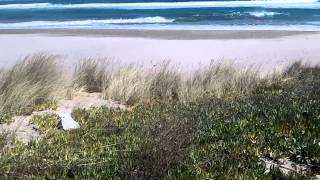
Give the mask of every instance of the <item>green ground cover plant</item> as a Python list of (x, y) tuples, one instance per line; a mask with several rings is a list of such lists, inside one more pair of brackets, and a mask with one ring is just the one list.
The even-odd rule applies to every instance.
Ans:
[[(79, 109), (74, 110), (72, 115), (81, 125), (80, 129), (69, 131), (64, 131), (57, 128), (56, 123), (56, 115), (50, 114), (34, 117), (33, 121), (44, 135), (40, 138), (26, 145), (19, 144), (14, 149), (0, 157), (0, 174), (7, 179), (21, 178), (28, 179), (36, 178), (43, 179), (188, 179), (273, 179), (277, 178), (300, 179), (310, 178), (320, 173), (320, 67), (311, 67), (296, 63), (274, 78), (254, 80), (242, 78), (231, 85), (226, 80), (222, 88), (224, 93), (216, 93), (208, 87), (205, 98), (197, 98), (186, 101), (180, 99), (181, 88), (174, 93), (170, 92), (171, 99), (163, 98), (168, 93), (162, 93), (161, 89), (154, 94), (152, 100), (139, 102), (131, 111), (123, 111), (111, 110), (105, 107), (95, 108), (89, 110)], [(307, 165), (310, 169), (305, 174), (295, 173), (288, 175), (283, 174), (276, 168), (267, 173), (262, 158), (276, 160), (282, 158), (286, 158), (295, 163)], [(248, 90), (245, 85), (248, 81), (251, 86)], [(150, 84), (163, 84), (162, 80)], [(226, 76), (230, 79), (230, 71)], [(168, 87), (173, 87), (171, 82)]]

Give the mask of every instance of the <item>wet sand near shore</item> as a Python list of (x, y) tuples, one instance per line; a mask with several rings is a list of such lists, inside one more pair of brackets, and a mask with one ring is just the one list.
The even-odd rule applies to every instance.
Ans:
[(56, 36), (87, 36), (110, 37), (131, 37), (144, 38), (163, 39), (180, 40), (219, 39), (257, 39), (276, 38), (286, 36), (298, 35), (315, 34), (320, 34), (320, 31), (296, 31), (256, 30), (225, 30), (227, 31), (219, 30), (140, 30), (114, 29), (2, 29), (0, 31), (0, 35), (11, 34), (38, 34)]

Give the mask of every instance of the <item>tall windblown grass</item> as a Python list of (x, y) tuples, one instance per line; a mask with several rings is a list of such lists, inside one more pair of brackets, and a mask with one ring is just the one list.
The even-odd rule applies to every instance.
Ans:
[(225, 97), (238, 95), (242, 95), (250, 92), (250, 91), (261, 79), (257, 71), (250, 68), (238, 69), (231, 64), (212, 63), (208, 65), (201, 67), (194, 73), (188, 76), (184, 80), (183, 84), (183, 88), (181, 92), (181, 96), (183, 100), (187, 101), (191, 101), (203, 98), (210, 96), (220, 97)]
[(177, 68), (171, 65), (170, 62), (167, 61), (162, 63), (157, 66), (154, 67), (156, 67), (151, 75), (150, 80), (151, 78), (151, 84), (149, 89), (150, 93), (150, 99), (156, 99), (164, 101), (178, 101), (180, 97), (179, 96), (179, 92), (180, 92), (183, 85), (182, 76), (182, 75), (177, 69)]
[[(107, 61), (97, 60), (89, 58), (80, 61), (75, 69), (73, 77), (73, 87), (82, 88), (88, 92), (102, 92), (102, 96), (106, 99), (112, 99), (128, 105), (133, 105), (154, 100), (175, 102), (179, 101), (183, 102), (194, 101), (209, 96), (224, 97), (248, 93), (253, 86), (260, 81), (260, 79), (257, 72), (250, 69), (243, 70), (234, 68), (232, 65), (222, 64), (211, 64), (207, 66), (199, 68), (197, 71), (192, 73), (180, 71), (178, 67), (173, 65), (168, 61), (166, 61), (149, 68), (145, 66), (129, 65), (121, 65)], [(55, 57), (41, 54), (25, 58), (22, 62), (18, 63), (9, 69), (4, 69), (0, 70), (0, 112), (21, 112), (48, 99), (52, 93), (66, 86), (58, 83), (61, 73), (58, 66), (55, 61)]]
[(37, 104), (42, 103), (50, 98), (53, 93), (58, 90), (59, 86), (58, 85), (61, 74), (58, 66), (55, 61), (55, 57), (41, 54), (27, 57), (9, 69), (3, 70), (0, 74), (0, 114), (11, 113), (20, 113), (33, 106)]
[(131, 65), (119, 66), (113, 66), (110, 68), (111, 64), (107, 63), (108, 65), (90, 59), (85, 61), (81, 61), (77, 67), (74, 74), (74, 82), (77, 87), (85, 87), (86, 91), (91, 92), (102, 92), (104, 98), (111, 99), (130, 105), (143, 102), (147, 102), (152, 100), (169, 101), (180, 101), (184, 102), (193, 101), (209, 96), (222, 97), (239, 95), (247, 93), (261, 80), (257, 71), (250, 68), (242, 69), (238, 69), (230, 64), (222, 64), (212, 63), (209, 65), (201, 67), (193, 73), (180, 71), (177, 66), (172, 65), (168, 60), (159, 64), (151, 68), (140, 66)]
[(148, 98), (149, 94), (148, 90), (151, 82), (147, 73), (144, 72), (139, 68), (133, 65), (126, 65), (128, 66), (123, 66), (119, 69), (113, 72), (110, 76), (106, 77), (103, 89), (103, 94), (104, 98), (108, 99), (112, 99), (130, 105), (140, 102), (144, 99)]
[(83, 88), (88, 92), (101, 92), (103, 87), (103, 82), (107, 80), (106, 77), (106, 73), (107, 73), (106, 69), (107, 65), (105, 61), (100, 61), (89, 58), (90, 59), (84, 59), (79, 62), (75, 69), (73, 83), (76, 88)]
[(0, 158), (1, 156), (1, 155), (6, 153), (14, 143), (15, 139), (15, 133), (11, 132), (4, 131), (1, 129), (2, 131), (0, 133)]
[(4, 132), (0, 132), (0, 156), (2, 154), (4, 150), (8, 143), (7, 137), (8, 135), (8, 133)]

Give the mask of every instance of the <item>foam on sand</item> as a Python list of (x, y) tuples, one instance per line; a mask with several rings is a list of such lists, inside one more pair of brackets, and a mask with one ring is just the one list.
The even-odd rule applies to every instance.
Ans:
[(255, 31), (272, 31), (270, 30), (279, 31), (320, 31), (320, 22), (309, 22), (305, 25), (196, 25), (198, 26), (190, 25), (184, 25), (174, 24), (174, 19), (163, 19), (163, 21), (159, 21), (155, 22), (151, 21), (137, 22), (133, 20), (98, 20), (64, 21), (34, 21), (30, 22), (10, 23), (0, 23), (0, 29), (64, 29), (106, 29), (104, 30), (111, 29), (134, 30), (215, 30), (248, 31), (246, 30)]

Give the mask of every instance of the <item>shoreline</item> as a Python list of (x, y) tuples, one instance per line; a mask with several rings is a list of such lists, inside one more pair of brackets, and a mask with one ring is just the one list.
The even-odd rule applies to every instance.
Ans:
[(114, 37), (137, 38), (157, 39), (180, 40), (199, 40), (222, 39), (266, 39), (283, 37), (288, 36), (320, 34), (320, 31), (308, 31), (274, 30), (160, 30), (126, 29), (0, 29), (0, 35), (34, 35), (57, 36), (75, 36), (98, 37)]

